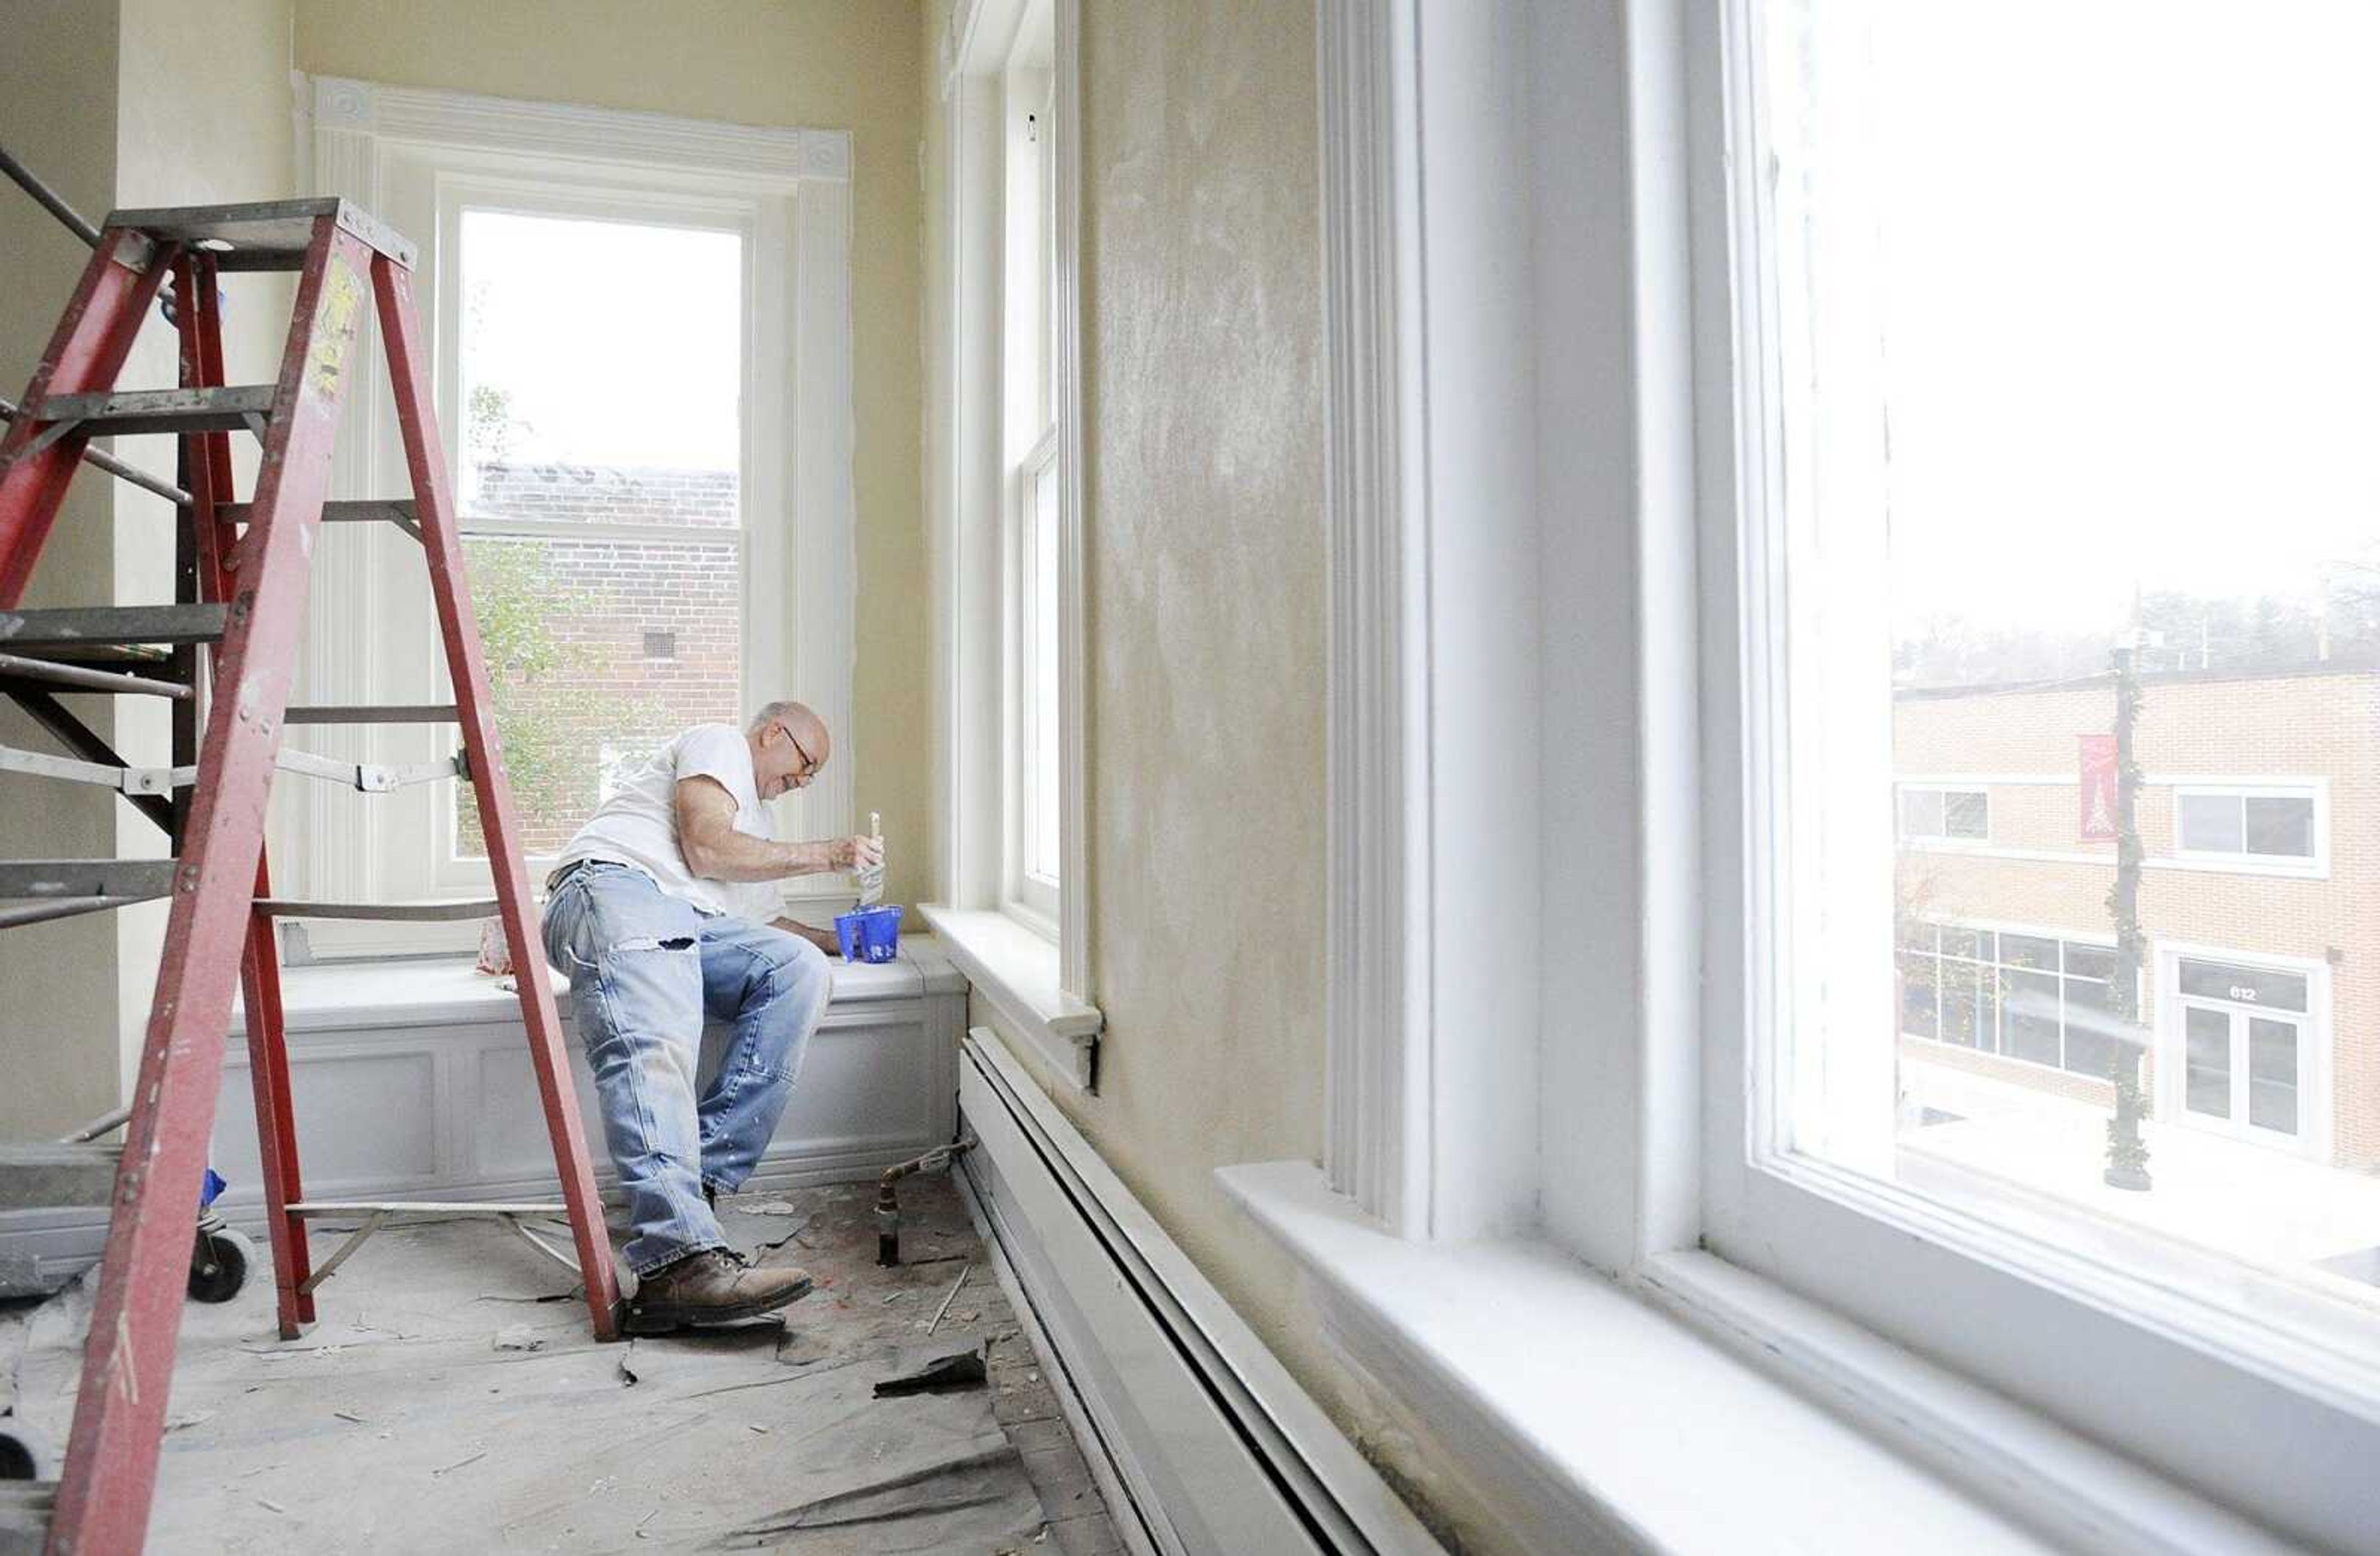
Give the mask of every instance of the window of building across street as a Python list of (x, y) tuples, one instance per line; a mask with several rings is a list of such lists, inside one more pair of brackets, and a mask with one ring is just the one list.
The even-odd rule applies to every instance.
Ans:
[(1990, 835), (1988, 791), (1980, 790), (1938, 789), (1906, 787), (1900, 795), (1901, 835), (1911, 839), (1986, 840)]

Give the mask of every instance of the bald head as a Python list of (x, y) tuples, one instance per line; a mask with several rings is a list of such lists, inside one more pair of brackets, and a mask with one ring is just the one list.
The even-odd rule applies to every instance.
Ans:
[(792, 789), (805, 787), (831, 756), (831, 738), (824, 722), (805, 703), (783, 699), (764, 705), (754, 716), (747, 731), (754, 760), (756, 784), (762, 798), (771, 800)]

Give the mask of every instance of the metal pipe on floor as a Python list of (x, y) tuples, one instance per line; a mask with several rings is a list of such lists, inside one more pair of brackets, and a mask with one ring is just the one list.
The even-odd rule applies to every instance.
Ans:
[(935, 1148), (912, 1160), (886, 1168), (880, 1177), (875, 1206), (879, 1242), (878, 1265), (889, 1268), (900, 1265), (899, 1237), (900, 1219), (897, 1187), (900, 1179), (910, 1174), (947, 1171), (958, 1156), (977, 1147), (977, 1137), (970, 1136), (950, 1145)]

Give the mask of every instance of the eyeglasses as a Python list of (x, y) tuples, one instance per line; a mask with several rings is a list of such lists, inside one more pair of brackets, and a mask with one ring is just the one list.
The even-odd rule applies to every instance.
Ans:
[(816, 773), (822, 764), (811, 756), (792, 729), (780, 721), (776, 725), (793, 746), (803, 765), (794, 776), (806, 777)]

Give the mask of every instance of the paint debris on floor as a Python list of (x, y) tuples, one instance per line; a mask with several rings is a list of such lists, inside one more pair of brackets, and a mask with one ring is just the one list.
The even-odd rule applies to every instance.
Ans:
[[(383, 1231), (320, 1291), (320, 1321), (299, 1341), (276, 1339), (268, 1267), (230, 1304), (185, 1307), (150, 1544), (171, 1552), (768, 1550), (824, 1553), (1021, 1551), (1103, 1556), (1122, 1550), (1099, 1494), (953, 1187), (941, 1178), (904, 1185), (903, 1265), (878, 1267), (870, 1186), (844, 1185), (736, 1197), (722, 1201), (722, 1227), (747, 1256), (801, 1264), (818, 1290), (780, 1316), (725, 1330), (597, 1344), (561, 1272), (499, 1223), (461, 1219)], [(70, 1420), (91, 1297), (86, 1281), (44, 1302), (0, 1310), (0, 1407), (53, 1477)], [(317, 1231), (317, 1259), (338, 1240), (328, 1225)]]

